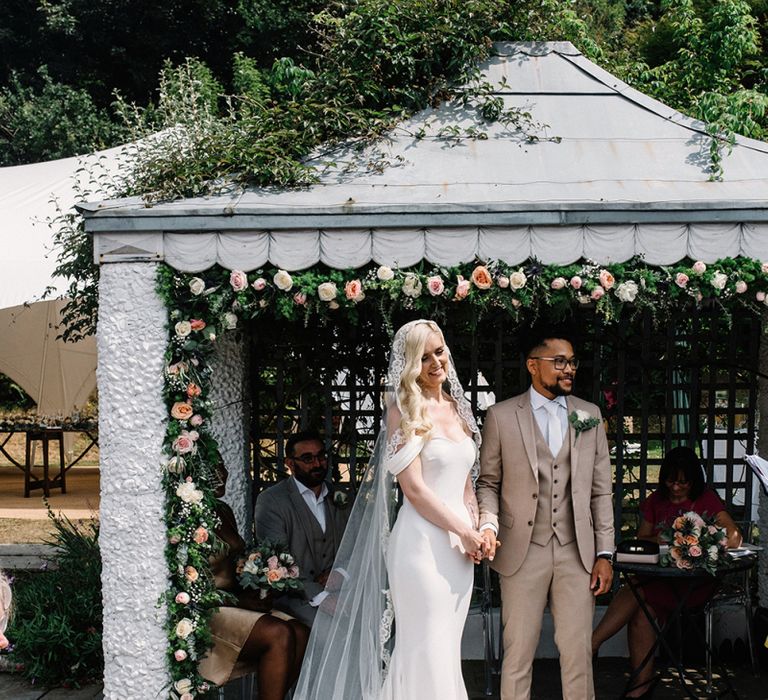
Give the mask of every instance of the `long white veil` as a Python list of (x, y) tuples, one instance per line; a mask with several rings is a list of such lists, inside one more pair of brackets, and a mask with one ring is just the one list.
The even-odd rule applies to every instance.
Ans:
[[(381, 427), (369, 464), (362, 481), (333, 568), (343, 574), (329, 577), (328, 597), (318, 611), (311, 633), (294, 700), (378, 700), (394, 643), (395, 627), (385, 562), (390, 529), (396, 513), (397, 495), (393, 477), (385, 465), (402, 439), (400, 431), (387, 435), (387, 410), (396, 403), (405, 364), (405, 341), (410, 330), (417, 324), (436, 324), (426, 320), (415, 320), (401, 327), (393, 340), (385, 389), (385, 409)], [(451, 356), (448, 367), (447, 388), (461, 416), (479, 444), (479, 433), (470, 405), (465, 396)], [(474, 464), (473, 479), (477, 476), (478, 465)]]

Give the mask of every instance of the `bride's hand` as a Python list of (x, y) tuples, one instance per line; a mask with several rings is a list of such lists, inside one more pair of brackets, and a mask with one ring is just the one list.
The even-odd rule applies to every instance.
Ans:
[(462, 546), (467, 554), (467, 555), (476, 560), (479, 555), (483, 538), (477, 530), (469, 528), (460, 535), (460, 537)]

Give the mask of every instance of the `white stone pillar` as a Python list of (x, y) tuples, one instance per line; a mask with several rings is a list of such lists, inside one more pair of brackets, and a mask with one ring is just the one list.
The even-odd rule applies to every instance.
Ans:
[(249, 437), (250, 402), (248, 378), (247, 346), (243, 333), (230, 331), (219, 336), (216, 341), (217, 351), (212, 362), (212, 370), (210, 395), (212, 400), (211, 433), (218, 443), (223, 460), (228, 472), (225, 500), (231, 507), (236, 517), (239, 530), (245, 540), (249, 542), (253, 517), (252, 492), (250, 470)]
[(157, 263), (117, 263), (102, 265), (99, 288), (98, 353), (99, 425), (101, 502), (100, 509), (100, 541), (104, 611), (104, 696), (107, 700), (129, 698), (148, 700), (167, 697), (169, 680), (166, 661), (165, 605), (160, 603), (168, 585), (165, 552), (164, 495), (161, 469), (162, 449), (167, 423), (167, 413), (162, 394), (167, 312), (156, 292)]
[[(759, 357), (759, 373), (758, 414), (759, 418), (758, 427), (758, 453), (764, 458), (768, 458), (768, 378), (768, 341), (765, 336), (768, 331), (768, 312), (763, 312), (762, 317)], [(768, 608), (768, 552), (764, 551), (760, 553), (758, 587), (758, 594), (761, 607)], [(760, 490), (760, 497), (758, 511), (758, 523), (761, 535), (761, 543), (765, 542), (768, 534), (768, 500), (762, 490), (758, 481), (754, 479), (753, 488)]]

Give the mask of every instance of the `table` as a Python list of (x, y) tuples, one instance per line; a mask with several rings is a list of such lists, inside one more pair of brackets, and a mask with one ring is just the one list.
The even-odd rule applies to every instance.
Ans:
[[(712, 575), (702, 570), (682, 570), (675, 567), (667, 567), (655, 564), (644, 564), (615, 562), (614, 571), (622, 576), (635, 597), (641, 609), (653, 628), (656, 635), (656, 641), (637, 669), (633, 669), (624, 691), (625, 693), (633, 688), (638, 672), (649, 663), (653, 663), (654, 655), (659, 646), (663, 646), (668, 656), (675, 666), (681, 687), (686, 696), (697, 700), (699, 696), (695, 695), (687, 683), (681, 652), (672, 648), (664, 635), (671, 624), (676, 623), (693, 591), (713, 581)], [(676, 606), (662, 627), (651, 614), (640, 592), (643, 582), (650, 578), (670, 582), (670, 589), (678, 600)], [(719, 568), (714, 578), (720, 583), (725, 575), (748, 570), (753, 567), (757, 561), (755, 556), (748, 556), (730, 560)], [(714, 697), (724, 697), (729, 694), (735, 698), (739, 698), (730, 682), (727, 673), (721, 668), (722, 676), (728, 692), (718, 694)], [(686, 587), (681, 594), (675, 584), (681, 581), (689, 581), (691, 585)], [(711, 646), (705, 642), (706, 652), (716, 661), (716, 656)]]
[[(86, 425), (67, 424), (60, 426), (46, 426), (38, 425), (21, 428), (13, 428), (2, 431), (8, 434), (0, 441), (0, 452), (15, 466), (24, 472), (25, 478), (25, 489), (24, 496), (29, 498), (32, 490), (42, 489), (46, 498), (50, 496), (50, 489), (55, 488), (61, 489), (62, 494), (66, 494), (66, 473), (74, 466), (81, 461), (91, 448), (98, 445), (98, 438), (95, 423)], [(65, 464), (63, 445), (63, 436), (65, 432), (82, 433), (88, 437), (89, 442), (79, 455), (69, 464)], [(8, 453), (5, 447), (12, 436), (17, 433), (24, 434), (26, 439), (25, 452), (25, 458), (23, 463), (17, 461)], [(32, 470), (34, 466), (33, 447), (35, 442), (41, 442), (43, 457), (43, 477), (39, 479), (33, 477)], [(50, 444), (58, 442), (59, 461), (58, 466), (59, 473), (51, 479), (48, 449)]]

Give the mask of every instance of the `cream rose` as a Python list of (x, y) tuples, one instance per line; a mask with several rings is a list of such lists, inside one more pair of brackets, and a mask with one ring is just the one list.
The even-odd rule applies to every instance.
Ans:
[(510, 279), (506, 276), (503, 275), (499, 276), (497, 280), (497, 284), (500, 288), (504, 289), (508, 288), (510, 284)]
[(273, 282), (277, 288), (283, 291), (289, 291), (293, 285), (293, 281), (291, 275), (286, 271), (281, 269), (273, 276)]
[(394, 279), (394, 271), (390, 267), (386, 266), (380, 266), (377, 270), (377, 278), (382, 281), (388, 281)]
[(189, 321), (183, 320), (185, 321), (180, 321), (175, 324), (175, 332), (177, 336), (182, 338), (188, 336), (192, 331), (192, 327)]
[(412, 298), (416, 298), (420, 296), (422, 291), (422, 284), (418, 276), (412, 273), (407, 273), (403, 282), (402, 290), (403, 294)]
[(443, 294), (445, 287), (442, 277), (438, 276), (432, 276), (427, 279), (427, 288), (429, 292), (432, 296), (439, 296)]
[(184, 481), (179, 484), (176, 490), (176, 494), (183, 502), (196, 505), (202, 502), (203, 498), (203, 492), (196, 488), (195, 482), (189, 481), (191, 482)]
[(332, 282), (324, 282), (317, 286), (317, 293), (320, 300), (325, 302), (329, 302), (335, 299), (338, 291), (336, 285)]
[(202, 294), (206, 287), (204, 280), (198, 277), (195, 277), (190, 280), (189, 284), (189, 288), (191, 293), (196, 296)]
[(224, 315), (224, 325), (227, 330), (233, 330), (237, 328), (238, 323), (238, 319), (237, 315), (231, 312), (226, 312)]
[(566, 280), (562, 277), (557, 277), (552, 280), (550, 285), (553, 290), (559, 290), (565, 288), (566, 284), (567, 284)]
[(742, 280), (738, 280), (735, 284), (735, 291), (740, 294), (742, 294), (746, 292), (748, 287), (746, 282)]
[(527, 277), (521, 268), (520, 270), (514, 272), (509, 276), (510, 282), (510, 287), (514, 290), (518, 290), (525, 286), (527, 281)]
[(247, 276), (245, 272), (237, 270), (233, 270), (230, 275), (229, 281), (232, 288), (235, 292), (240, 292), (247, 288), (248, 284)]
[(762, 291), (758, 291), (755, 296), (755, 297), (757, 301), (762, 303), (766, 301), (766, 296), (765, 292)]
[(725, 288), (727, 281), (727, 275), (719, 271), (714, 273), (711, 281), (711, 285), (717, 290), (721, 290)]
[(626, 303), (634, 301), (639, 291), (637, 283), (632, 280), (627, 280), (629, 281), (622, 282), (616, 289), (614, 293), (621, 301)]
[(181, 695), (189, 693), (193, 689), (193, 685), (191, 680), (187, 678), (184, 678), (174, 683), (174, 689)]
[(184, 639), (190, 635), (194, 630), (194, 625), (192, 621), (188, 618), (184, 618), (178, 622), (176, 626), (176, 635), (181, 638)]

